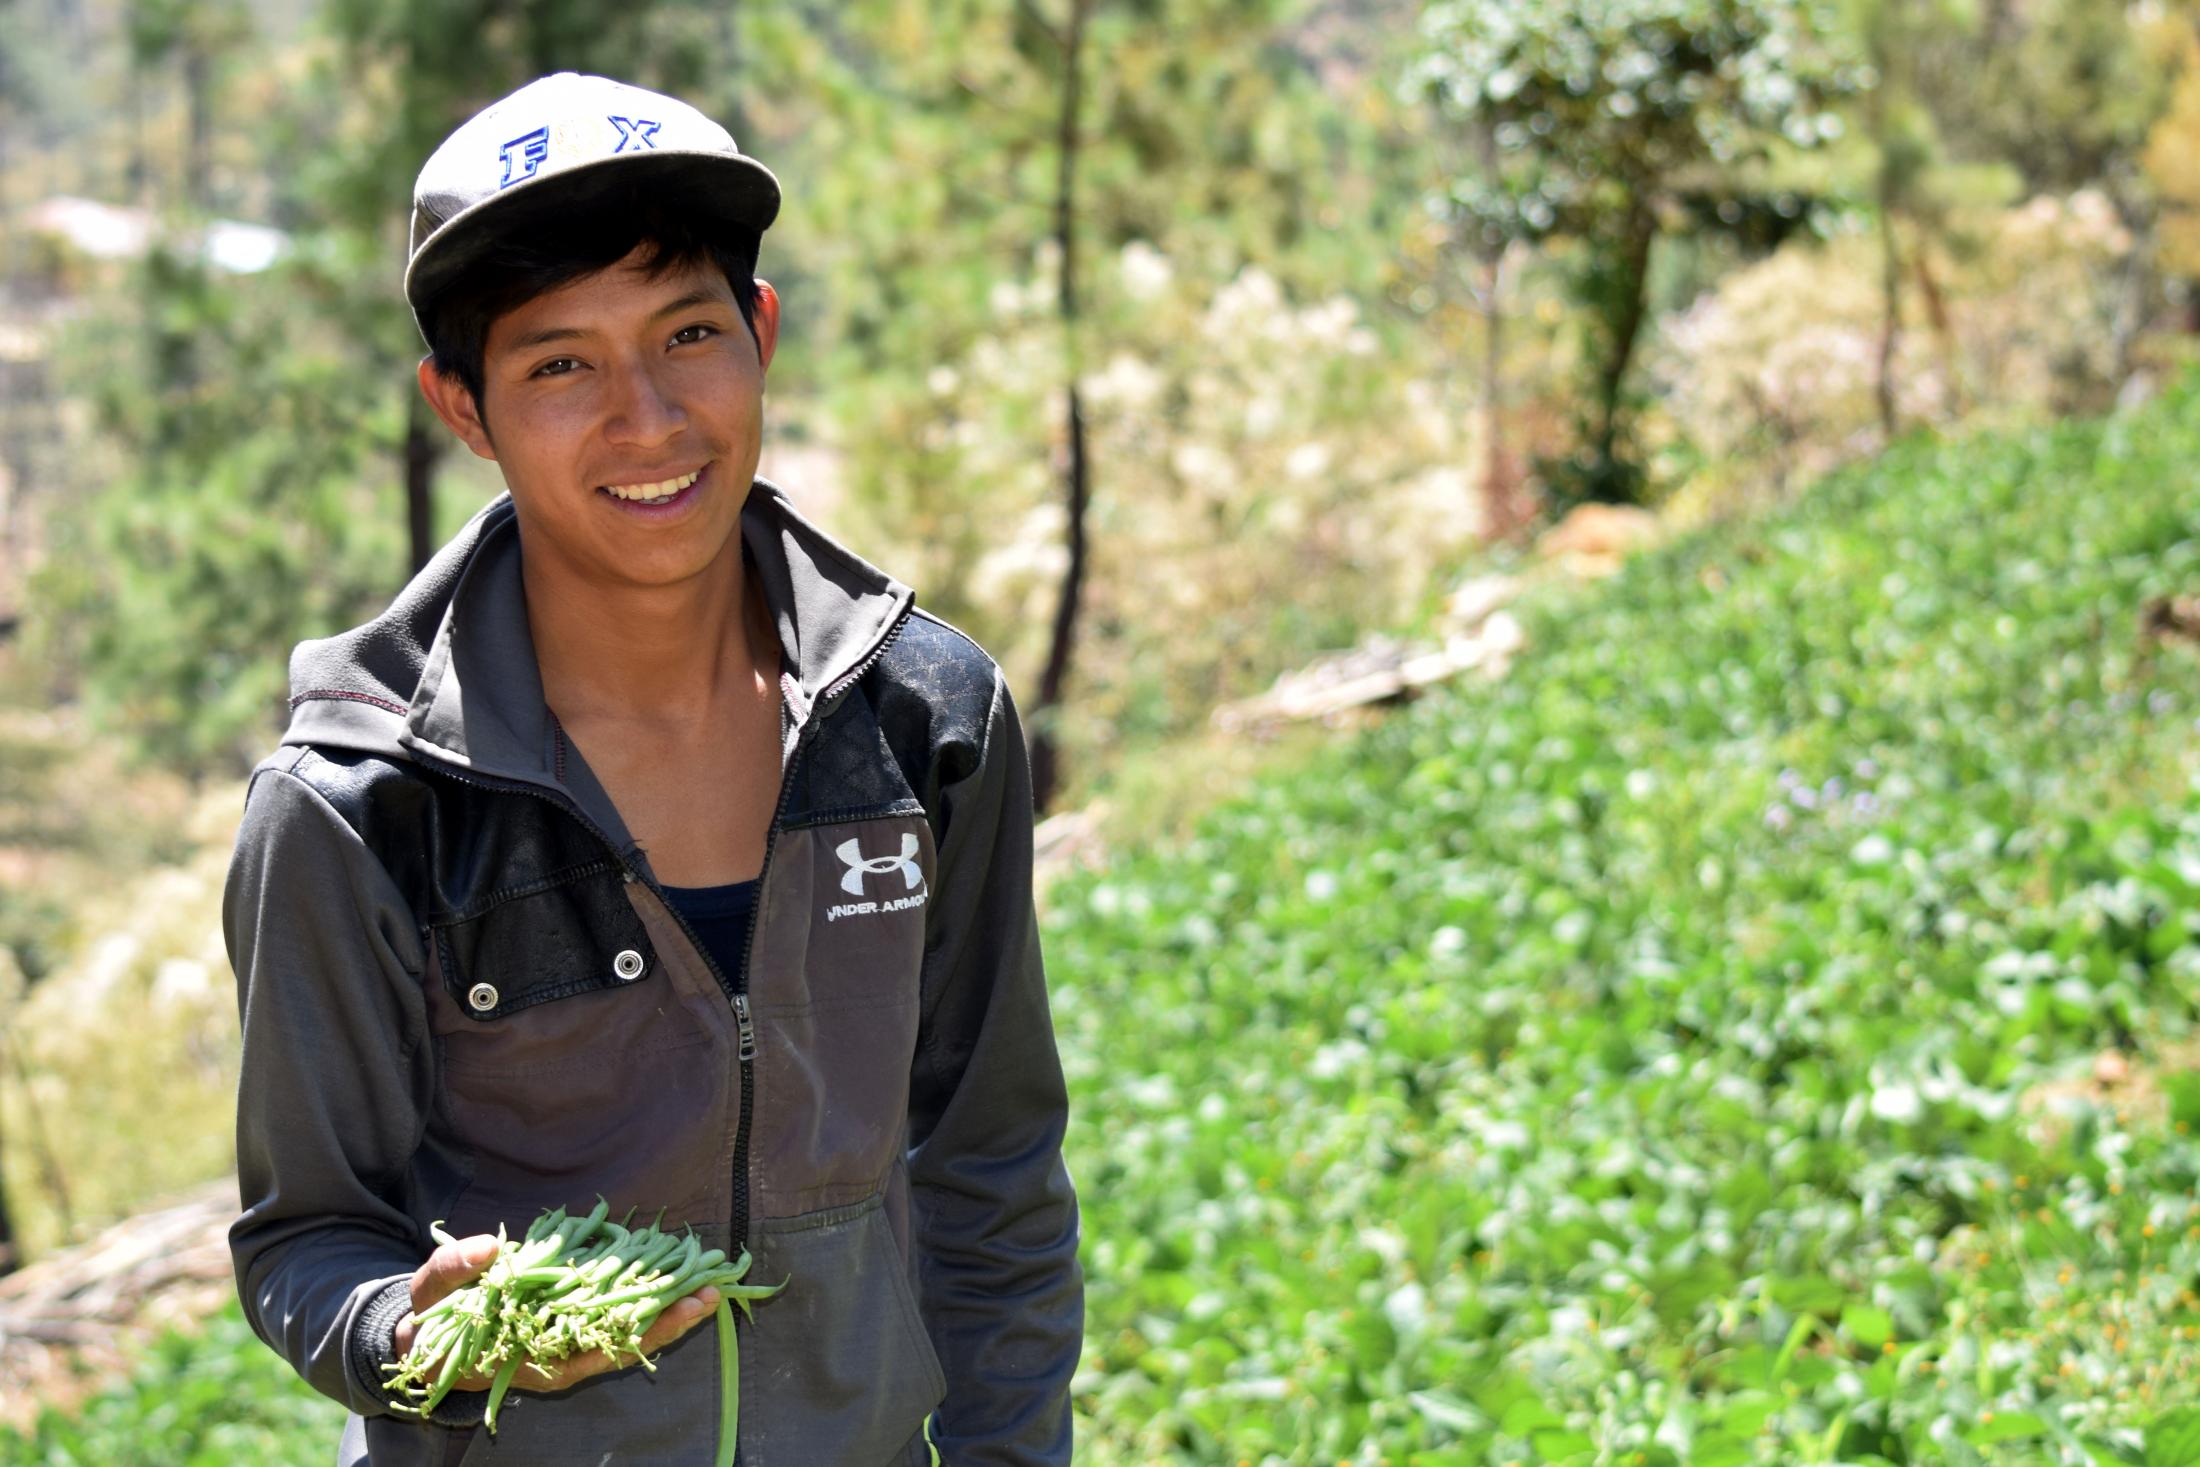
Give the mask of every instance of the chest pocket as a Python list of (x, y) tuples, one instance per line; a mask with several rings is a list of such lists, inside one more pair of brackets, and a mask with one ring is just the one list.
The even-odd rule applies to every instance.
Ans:
[(449, 1208), (454, 1233), (524, 1227), (543, 1206), (587, 1204), (599, 1191), (621, 1205), (672, 1206), (677, 1217), (711, 1184), (729, 1113), (729, 1037), (723, 996), (697, 982), (691, 959), (666, 952), (642, 917), (622, 872), (608, 861), (504, 894), (482, 912), (434, 927), (428, 1001), (440, 1059), (441, 1099), (436, 1125), (463, 1161), (470, 1182)]
[(433, 931), (445, 991), (461, 1013), (484, 1025), (538, 1004), (607, 988), (619, 988), (647, 980), (657, 966), (654, 949), (640, 918), (626, 898), (624, 873), (607, 862), (558, 876), (500, 899), (479, 915), (437, 926)]

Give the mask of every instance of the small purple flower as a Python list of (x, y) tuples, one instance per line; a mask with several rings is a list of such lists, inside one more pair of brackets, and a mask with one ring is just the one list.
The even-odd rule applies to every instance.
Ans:
[(1785, 832), (1793, 823), (1793, 813), (1785, 804), (1775, 803), (1766, 810), (1763, 817), (1765, 825), (1776, 832)]

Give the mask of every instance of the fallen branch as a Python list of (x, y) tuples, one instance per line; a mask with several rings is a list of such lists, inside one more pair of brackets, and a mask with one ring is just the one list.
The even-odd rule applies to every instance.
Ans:
[(40, 1257), (0, 1280), (0, 1424), (26, 1425), (41, 1407), (60, 1404), (82, 1394), (87, 1384), (122, 1364), (131, 1345), (169, 1326), (189, 1324), (218, 1310), (235, 1295), (226, 1232), (238, 1213), (237, 1182), (226, 1178), (199, 1188), (172, 1205), (123, 1220), (81, 1244)]

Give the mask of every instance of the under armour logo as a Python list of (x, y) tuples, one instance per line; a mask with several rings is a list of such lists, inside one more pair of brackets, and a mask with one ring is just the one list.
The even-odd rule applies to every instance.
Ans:
[(630, 119), (612, 114), (609, 119), (619, 130), (619, 140), (614, 153), (625, 152), (630, 142), (635, 145), (636, 150), (655, 148), (654, 139), (660, 128), (660, 122), (646, 119)]
[[(548, 157), (550, 137), (548, 127), (542, 127), (502, 145), (500, 155), (504, 171), (499, 185), (501, 189), (535, 175), (542, 163)], [(515, 175), (515, 162), (521, 166)]]
[(842, 875), (842, 890), (859, 897), (864, 894), (863, 879), (866, 874), (888, 874), (898, 869), (904, 878), (905, 890), (915, 890), (923, 877), (915, 859), (920, 843), (914, 833), (904, 832), (900, 854), (866, 859), (861, 853), (859, 840), (851, 839), (836, 847), (836, 854), (850, 869)]

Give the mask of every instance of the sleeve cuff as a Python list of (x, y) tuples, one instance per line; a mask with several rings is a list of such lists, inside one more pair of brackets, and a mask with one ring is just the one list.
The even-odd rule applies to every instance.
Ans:
[[(397, 1361), (392, 1339), (396, 1325), (411, 1311), (410, 1275), (393, 1278), (367, 1300), (356, 1316), (348, 1350), (353, 1377), (368, 1401), (373, 1403), (383, 1412), (419, 1418), (409, 1410), (398, 1412), (397, 1407), (410, 1404), (386, 1389), (387, 1368)], [(479, 1425), (485, 1414), (487, 1392), (451, 1390), (426, 1419), (447, 1428)]]

